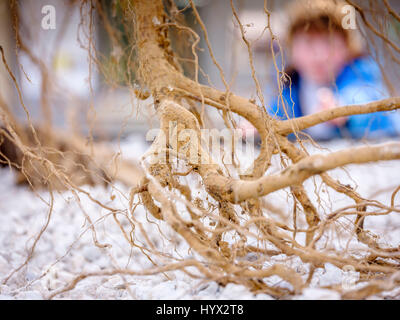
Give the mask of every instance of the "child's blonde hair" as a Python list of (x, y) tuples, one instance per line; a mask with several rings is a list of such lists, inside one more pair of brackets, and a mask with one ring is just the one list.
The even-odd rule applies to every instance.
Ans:
[(340, 32), (344, 36), (349, 49), (352, 56), (355, 57), (362, 55), (364, 53), (363, 44), (358, 30), (348, 29), (343, 28), (342, 21), (345, 16), (341, 9), (347, 4), (343, 1), (327, 0), (295, 0), (289, 5), (287, 9), (289, 21), (289, 25), (286, 39), (289, 46), (291, 45), (293, 37), (299, 31), (306, 31), (326, 32), (333, 31)]

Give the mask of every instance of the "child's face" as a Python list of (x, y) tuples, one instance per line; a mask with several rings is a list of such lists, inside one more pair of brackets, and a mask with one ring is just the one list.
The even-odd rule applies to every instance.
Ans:
[(293, 38), (291, 52), (293, 65), (301, 76), (317, 84), (324, 85), (334, 81), (338, 74), (350, 59), (350, 53), (344, 37), (341, 33), (335, 31), (323, 33), (314, 31), (305, 32), (301, 31), (296, 33)]

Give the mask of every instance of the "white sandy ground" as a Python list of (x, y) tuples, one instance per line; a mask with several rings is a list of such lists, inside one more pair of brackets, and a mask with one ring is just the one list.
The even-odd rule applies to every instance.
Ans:
[[(96, 271), (118, 267), (136, 270), (152, 267), (148, 259), (137, 249), (133, 251), (110, 214), (97, 221), (108, 212), (81, 194), (79, 206), (70, 192), (55, 193), (54, 207), (49, 226), (37, 244), (32, 260), (9, 280), (6, 285), (0, 285), (0, 299), (45, 299), (52, 290), (62, 287), (76, 275), (82, 272)], [(269, 295), (263, 294), (254, 295), (243, 286), (230, 284), (224, 288), (215, 283), (192, 278), (181, 271), (166, 274), (159, 274), (145, 277), (116, 275), (108, 277), (94, 277), (86, 279), (79, 283), (75, 289), (56, 297), (58, 299), (273, 299)], [(13, 172), (3, 168), (0, 172), (0, 281), (25, 260), (35, 237), (45, 223), (48, 207), (49, 195), (46, 191), (35, 195), (25, 187), (15, 187)], [(348, 177), (345, 171), (339, 169), (332, 172), (333, 176), (357, 188), (358, 192), (365, 197), (372, 196), (388, 205), (390, 197), (390, 191), (374, 195), (378, 191), (389, 187), (392, 191), (400, 184), (400, 160), (375, 164), (346, 167), (353, 179), (358, 182), (358, 187)], [(185, 243), (164, 224), (160, 225), (165, 237), (161, 237), (156, 225), (147, 221), (146, 214), (139, 205), (134, 213), (137, 220), (141, 221), (147, 235), (161, 251), (175, 256), (192, 257), (194, 253), (189, 251)], [(340, 299), (340, 295), (334, 291), (319, 287), (343, 283), (344, 271), (326, 263), (324, 269), (317, 269), (310, 288), (306, 289), (300, 294), (289, 298), (298, 299)], [(393, 213), (386, 216), (367, 218), (365, 226), (379, 236), (379, 241), (384, 244), (400, 245), (400, 214)], [(93, 197), (112, 207), (126, 209), (128, 201), (124, 196), (129, 192), (123, 185), (115, 184), (120, 191), (99, 187), (85, 187)], [(321, 194), (326, 208), (332, 210), (352, 203), (343, 196), (329, 192), (330, 199), (323, 190), (314, 193), (313, 179), (305, 183), (315, 202), (317, 193)], [(135, 136), (120, 144), (125, 157), (138, 157), (146, 150), (146, 146)], [(304, 275), (308, 265), (303, 265), (299, 259), (288, 259), (278, 256), (265, 261), (265, 267), (279, 260)], [(266, 196), (268, 201), (281, 208), (292, 207), (285, 190)], [(94, 245), (93, 237), (82, 210), (96, 223), (97, 239), (102, 244), (111, 244), (110, 248), (100, 249)], [(348, 244), (336, 239), (327, 245), (338, 248), (346, 246), (357, 248), (357, 243), (353, 241)], [(342, 141), (325, 145), (332, 150), (348, 147), (351, 143)], [(399, 298), (400, 287), (393, 291), (375, 298)], [(270, 284), (282, 285), (282, 280), (276, 276), (268, 279)], [(134, 238), (139, 242), (144, 236), (137, 227)], [(130, 231), (128, 222), (121, 215), (120, 218), (126, 230)], [(295, 239), (301, 241), (301, 234)], [(334, 230), (331, 237), (335, 237)]]

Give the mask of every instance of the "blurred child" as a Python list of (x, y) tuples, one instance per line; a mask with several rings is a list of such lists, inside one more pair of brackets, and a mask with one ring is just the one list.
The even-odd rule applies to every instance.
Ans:
[[(343, 5), (336, 1), (320, 0), (303, 0), (293, 2), (288, 9), (290, 24), (288, 29), (287, 42), (290, 64), (290, 69), (286, 71), (290, 78), (283, 84), (282, 95), (274, 98), (268, 111), (272, 115), (276, 116), (281, 119), (304, 116), (326, 109), (353, 104), (362, 104), (387, 97), (377, 64), (369, 57), (364, 54), (361, 42), (356, 30), (344, 29), (341, 23), (345, 15), (341, 11)], [(337, 119), (311, 127), (305, 131), (317, 140), (326, 140), (342, 137), (360, 138), (364, 137), (375, 138), (385, 136), (393, 136), (397, 134), (393, 118), (388, 112), (352, 116)]]

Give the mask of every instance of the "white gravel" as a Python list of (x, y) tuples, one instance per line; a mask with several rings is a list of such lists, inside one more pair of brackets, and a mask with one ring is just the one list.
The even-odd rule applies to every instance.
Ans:
[[(95, 246), (93, 238), (82, 210), (88, 214), (94, 223), (107, 212), (83, 195), (80, 195), (80, 207), (70, 192), (55, 193), (54, 208), (49, 226), (38, 242), (32, 258), (28, 265), (12, 276), (6, 284), (0, 284), (0, 299), (45, 299), (52, 290), (62, 287), (76, 275), (82, 272), (97, 271), (117, 267), (137, 270), (152, 267), (151, 263), (138, 249), (132, 250), (112, 216), (108, 215), (96, 222), (97, 237), (100, 244), (110, 243), (111, 247), (101, 249)], [(243, 286), (230, 284), (223, 288), (216, 283), (195, 280), (180, 271), (168, 273), (169, 279), (163, 274), (143, 277), (129, 276), (92, 277), (80, 282), (75, 289), (56, 297), (58, 299), (273, 299), (265, 294), (254, 295)], [(9, 169), (0, 169), (0, 281), (24, 262), (35, 237), (44, 224), (48, 213), (49, 194), (45, 192), (33, 193), (25, 187), (17, 187), (14, 183), (14, 175)], [(360, 166), (349, 166), (348, 170), (354, 180), (358, 182), (357, 190), (366, 197), (388, 187), (394, 188), (400, 184), (400, 161), (394, 161)], [(144, 211), (139, 205), (135, 212), (135, 218), (141, 221), (147, 235), (161, 251), (177, 256), (177, 252), (185, 257), (190, 257), (193, 253), (189, 251), (185, 243), (171, 231), (169, 227), (162, 223), (160, 227), (166, 237), (161, 237), (156, 225), (148, 222)], [(340, 299), (337, 292), (319, 287), (342, 282), (343, 271), (331, 265), (326, 265), (324, 269), (317, 269), (311, 288), (306, 289), (294, 299)], [(398, 213), (366, 220), (366, 227), (371, 228), (381, 237), (380, 241), (394, 245), (400, 245), (400, 232), (385, 232), (390, 228), (400, 230), (400, 221)], [(124, 186), (117, 184), (121, 192), (101, 187), (85, 187), (93, 197), (114, 208), (127, 208), (128, 201), (124, 196), (128, 191)], [(125, 155), (131, 158), (145, 150), (145, 145), (130, 140), (121, 145)], [(284, 191), (265, 197), (277, 206), (284, 207), (290, 204)], [(351, 203), (344, 196), (332, 193), (329, 206), (333, 209)], [(356, 187), (343, 170), (334, 170), (333, 176)], [(298, 259), (292, 259), (286, 262), (295, 267), (300, 274), (305, 273), (306, 266), (301, 265)], [(326, 145), (333, 150), (349, 146), (348, 141)], [(388, 204), (390, 193), (386, 192), (374, 196), (381, 201)], [(315, 202), (314, 186), (311, 179), (306, 185), (313, 195)], [(123, 216), (118, 216), (125, 228), (129, 232), (129, 225)], [(134, 238), (139, 242), (143, 235), (137, 227)], [(269, 280), (276, 283), (282, 280), (278, 278)]]

